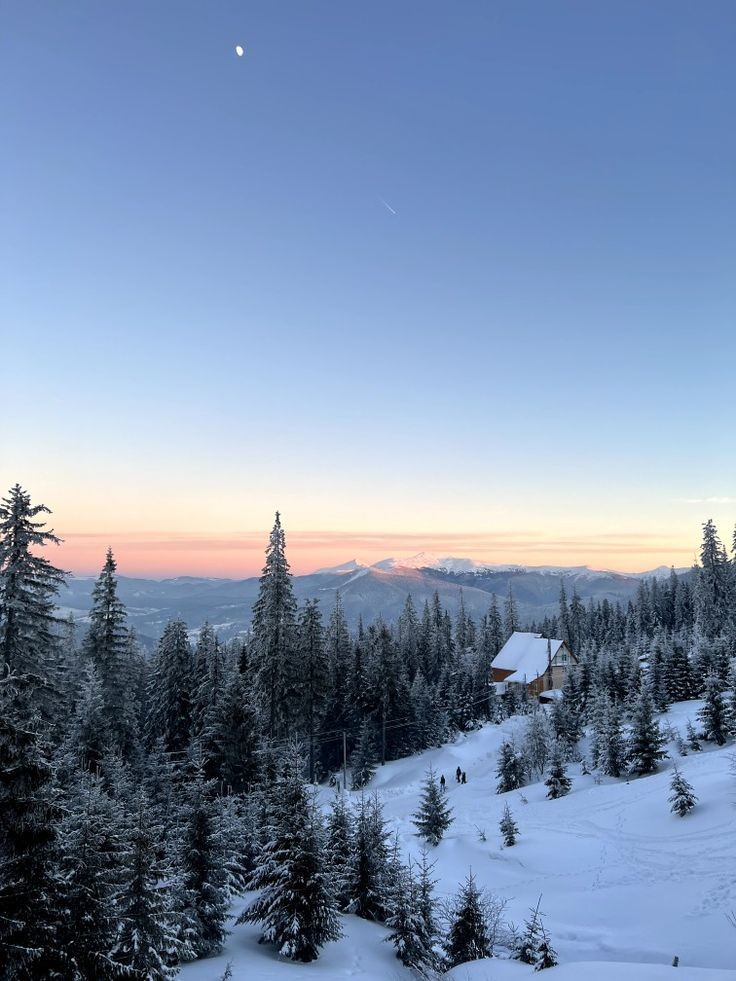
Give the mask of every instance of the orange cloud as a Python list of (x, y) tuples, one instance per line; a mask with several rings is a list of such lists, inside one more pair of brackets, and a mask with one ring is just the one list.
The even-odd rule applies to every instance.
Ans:
[[(389, 556), (406, 556), (421, 551), (470, 557), (494, 563), (590, 565), (632, 571), (662, 564), (687, 565), (693, 559), (694, 548), (666, 537), (632, 531), (574, 536), (547, 536), (535, 531), (508, 531), (474, 534), (450, 532), (402, 533), (316, 530), (318, 531), (287, 531), (287, 550), (294, 572), (301, 573), (354, 558), (370, 563)], [(241, 532), (226, 536), (191, 533), (71, 532), (66, 534), (58, 556), (61, 565), (79, 574), (93, 574), (101, 567), (108, 544), (114, 549), (121, 574), (150, 576), (199, 575), (237, 577), (256, 574), (262, 569), (267, 532)]]

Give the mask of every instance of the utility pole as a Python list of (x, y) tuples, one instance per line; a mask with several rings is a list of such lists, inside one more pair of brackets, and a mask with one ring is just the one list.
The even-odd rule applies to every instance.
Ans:
[(346, 774), (347, 768), (346, 736), (345, 729), (342, 733), (343, 751), (343, 787), (345, 791), (347, 788), (347, 778)]
[(382, 705), (382, 754), (381, 765), (385, 765), (386, 759), (386, 718), (385, 699)]

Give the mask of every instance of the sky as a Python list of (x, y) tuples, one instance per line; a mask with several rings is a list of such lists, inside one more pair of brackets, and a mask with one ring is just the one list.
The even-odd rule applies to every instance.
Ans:
[(733, 367), (736, 350), (736, 6), (729, 0), (442, 2), (255, 2), (2, 0), (0, 46), (0, 488), (19, 482), (53, 510), (53, 525), (66, 542), (53, 559), (76, 573), (97, 570), (111, 544), (126, 575), (247, 575), (258, 570), (276, 507), (282, 512), (292, 567), (299, 573), (354, 557), (367, 561), (422, 551), (532, 564), (581, 564), (625, 570), (691, 564), (709, 515), (729, 541), (736, 516)]

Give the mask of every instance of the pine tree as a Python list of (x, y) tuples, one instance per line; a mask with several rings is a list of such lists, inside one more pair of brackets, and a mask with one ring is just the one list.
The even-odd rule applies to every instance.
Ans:
[(497, 786), (497, 793), (503, 793), (519, 789), (524, 783), (525, 769), (523, 760), (511, 742), (503, 741), (499, 753), (499, 760), (496, 773), (499, 778)]
[(127, 617), (125, 609), (117, 594), (116, 564), (112, 551), (108, 547), (105, 563), (93, 589), (89, 628), (83, 647), (84, 653), (96, 670), (101, 685), (103, 701), (103, 711), (108, 744), (130, 757), (137, 739), (135, 714), (132, 702), (133, 690), (133, 665), (130, 659), (129, 639), (126, 624)]
[(315, 779), (315, 734), (319, 726), (325, 704), (329, 679), (329, 666), (325, 646), (321, 615), (317, 601), (307, 601), (299, 620), (297, 649), (301, 680), (298, 712), (302, 731), (307, 734), (309, 751), (309, 779), (313, 784)]
[(221, 696), (210, 710), (202, 737), (203, 752), (205, 757), (207, 774), (220, 780), (223, 786), (228, 788), (234, 793), (242, 793), (258, 782), (260, 775), (260, 729), (252, 692), (247, 684), (245, 676), (236, 668), (225, 683)]
[(223, 840), (213, 783), (204, 779), (201, 762), (195, 758), (181, 818), (181, 836), (178, 858), (178, 871), (181, 887), (181, 902), (194, 957), (206, 957), (219, 952), (227, 933), (226, 923), (228, 918), (229, 892), (224, 857), (227, 853), (227, 843)]
[(565, 769), (563, 756), (558, 744), (553, 751), (550, 767), (550, 771), (545, 784), (548, 789), (547, 794), (547, 798), (554, 800), (566, 795), (570, 792), (572, 782)]
[(216, 714), (227, 683), (229, 679), (225, 653), (215, 630), (209, 623), (205, 622), (200, 629), (194, 654), (192, 676), (192, 735), (196, 738), (200, 738)]
[(375, 772), (377, 765), (377, 760), (374, 745), (371, 724), (365, 719), (361, 725), (358, 743), (350, 759), (350, 765), (352, 777), (351, 786), (353, 790), (361, 789), (367, 785)]
[(349, 902), (346, 910), (368, 920), (384, 921), (389, 913), (389, 857), (386, 825), (382, 806), (377, 795), (367, 798), (363, 794), (355, 817), (351, 863), (348, 881)]
[(542, 915), (539, 910), (541, 896), (535, 908), (530, 909), (531, 917), (526, 921), (525, 928), (513, 958), (533, 966), (537, 971), (557, 965), (557, 957), (544, 927)]
[(191, 728), (191, 693), (193, 660), (186, 625), (182, 619), (167, 623), (160, 641), (150, 677), (148, 691), (148, 728), (151, 741), (162, 736), (167, 752), (181, 754), (185, 752), (189, 743)]
[(718, 535), (714, 522), (709, 519), (703, 526), (703, 540), (701, 548), (701, 562), (696, 581), (696, 605), (698, 626), (706, 637), (713, 638), (721, 632), (727, 617), (731, 601), (731, 583), (730, 570), (726, 551)]
[(450, 925), (446, 945), (447, 958), (451, 968), (470, 961), (492, 956), (488, 918), (485, 910), (483, 892), (477, 887), (471, 870), (454, 901), (450, 914)]
[(664, 749), (665, 741), (654, 715), (652, 700), (648, 690), (644, 688), (634, 708), (629, 745), (629, 757), (633, 772), (639, 775), (647, 775), (655, 772), (660, 761), (668, 755)]
[(259, 922), (262, 927), (262, 942), (272, 943), (281, 955), (293, 960), (307, 962), (316, 959), (325, 943), (339, 939), (342, 933), (339, 915), (322, 842), (322, 829), (315, 801), (307, 797), (301, 776), (301, 759), (293, 758), (288, 761), (287, 773), (276, 794), (271, 797), (271, 826), (268, 839), (250, 883), (251, 888), (262, 890), (257, 899), (244, 911), (237, 922)]
[(4, 664), (17, 675), (29, 672), (56, 683), (56, 678), (49, 679), (49, 666), (56, 653), (57, 641), (55, 632), (58, 622), (55, 610), (55, 597), (66, 575), (35, 551), (50, 544), (60, 544), (61, 540), (45, 528), (46, 522), (36, 518), (51, 511), (43, 505), (32, 505), (29, 494), (17, 483), (0, 502), (0, 667)]
[(506, 847), (511, 847), (516, 844), (516, 841), (519, 834), (519, 830), (509, 807), (508, 803), (505, 803), (504, 810), (499, 826), (503, 838), (503, 842)]
[(550, 728), (546, 712), (542, 709), (538, 709), (528, 719), (524, 733), (523, 744), (523, 752), (525, 761), (530, 770), (537, 773), (541, 777), (549, 759), (551, 738)]
[(144, 978), (148, 981), (170, 981), (178, 972), (171, 962), (187, 955), (182, 948), (170, 882), (173, 876), (173, 870), (157, 858), (157, 843), (163, 839), (163, 827), (153, 822), (149, 803), (143, 790), (139, 789), (131, 800), (132, 825), (126, 851), (122, 886), (117, 901), (118, 932), (112, 955), (115, 962), (132, 969), (136, 977)]
[(434, 846), (438, 845), (447, 830), (453, 822), (452, 811), (436, 777), (435, 770), (431, 766), (427, 772), (418, 811), (413, 815), (413, 822), (417, 828), (418, 835)]
[(702, 749), (699, 738), (691, 721), (689, 719), (686, 727), (687, 737), (687, 745), (690, 750), (694, 752), (698, 752)]
[(672, 812), (682, 817), (686, 816), (694, 807), (697, 802), (697, 798), (692, 787), (683, 776), (679, 769), (675, 766), (673, 770), (672, 778), (670, 784), (671, 794), (669, 798)]
[(510, 584), (505, 604), (504, 628), (505, 638), (506, 640), (519, 628), (518, 615), (516, 605)]
[(111, 799), (104, 790), (102, 778), (81, 771), (72, 786), (60, 829), (59, 852), (59, 869), (62, 885), (60, 906), (64, 911), (59, 936), (60, 943), (76, 969), (70, 976), (87, 981), (100, 981), (119, 978), (122, 973), (112, 954), (115, 944), (118, 926), (117, 903), (123, 880), (126, 842), (121, 804)]
[(697, 714), (703, 726), (703, 736), (708, 741), (714, 742), (720, 746), (724, 745), (727, 739), (731, 723), (730, 711), (721, 687), (721, 683), (716, 675), (710, 675), (706, 681), (705, 700), (704, 704)]
[(598, 765), (602, 773), (617, 778), (621, 776), (625, 769), (627, 752), (625, 739), (621, 723), (621, 716), (618, 706), (608, 699), (605, 705), (604, 714), (602, 722), (603, 726), (598, 756)]
[(426, 977), (434, 972), (437, 965), (437, 960), (433, 947), (433, 937), (428, 931), (426, 921), (422, 913), (420, 894), (410, 866), (407, 868), (402, 866), (398, 871), (396, 884), (394, 909), (385, 922), (391, 931), (386, 940), (394, 944), (397, 958), (406, 966), (413, 969), (422, 977)]
[(349, 886), (353, 848), (353, 819), (345, 800), (345, 794), (337, 793), (332, 802), (326, 825), (326, 854), (333, 878), (336, 902), (340, 911), (346, 907), (350, 899)]
[(56, 871), (57, 822), (60, 807), (53, 786), (53, 772), (45, 739), (30, 705), (34, 688), (29, 679), (5, 675), (0, 672), (0, 978), (32, 981), (63, 976), (69, 965), (60, 948), (58, 933), (58, 879)]
[(266, 562), (260, 580), (258, 597), (253, 609), (252, 638), (252, 660), (254, 671), (254, 691), (264, 713), (266, 734), (271, 741), (287, 732), (293, 717), (295, 704), (298, 694), (298, 675), (296, 661), (296, 602), (293, 591), (292, 577), (286, 556), (284, 535), (278, 511), (266, 551)]

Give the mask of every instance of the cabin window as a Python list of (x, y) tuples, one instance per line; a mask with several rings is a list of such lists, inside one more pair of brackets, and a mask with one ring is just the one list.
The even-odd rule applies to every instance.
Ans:
[(563, 665), (567, 663), (567, 655), (565, 652), (561, 652), (560, 657), (560, 661)]

